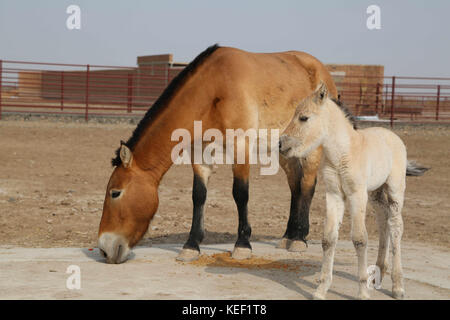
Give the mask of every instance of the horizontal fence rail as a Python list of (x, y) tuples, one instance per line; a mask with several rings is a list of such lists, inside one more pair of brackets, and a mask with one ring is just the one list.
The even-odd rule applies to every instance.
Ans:
[(170, 82), (182, 69), (165, 65), (156, 65), (140, 67), (128, 67), (43, 63), (38, 63), (0, 60), (0, 120), (3, 113), (82, 115), (87, 121), (91, 115), (106, 116), (142, 116), (156, 100)]
[[(0, 118), (7, 113), (78, 115), (88, 120), (90, 116), (128, 116), (141, 117), (156, 100), (174, 77), (181, 71), (183, 67), (174, 67), (168, 64), (133, 67), (48, 63), (0, 60)], [(450, 78), (440, 77), (406, 77), (396, 76), (388, 77), (336, 75), (333, 77), (337, 86), (340, 98), (358, 118), (370, 120), (390, 121), (391, 125), (398, 121), (423, 122), (450, 122)]]
[(334, 77), (337, 86), (340, 99), (349, 107), (353, 114), (362, 119), (371, 120), (385, 120), (390, 121), (392, 127), (394, 122), (398, 121), (409, 122), (450, 122), (450, 78), (438, 77), (410, 77), (394, 76), (390, 77), (350, 76), (344, 77)]

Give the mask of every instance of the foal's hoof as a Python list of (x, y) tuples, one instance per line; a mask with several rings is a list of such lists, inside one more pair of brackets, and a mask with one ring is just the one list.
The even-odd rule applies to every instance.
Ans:
[(400, 300), (404, 299), (405, 295), (405, 293), (404, 289), (400, 288), (402, 289), (393, 289), (393, 298), (396, 299)]
[(252, 251), (250, 248), (236, 247), (235, 247), (232, 253), (232, 258), (237, 260), (250, 259), (252, 255)]
[(292, 241), (286, 238), (282, 238), (277, 245), (276, 248), (283, 249), (288, 249), (290, 245), (290, 244)]
[(315, 293), (314, 291), (313, 298), (315, 300), (325, 300), (326, 296), (324, 293), (316, 291)]
[(183, 249), (179, 254), (176, 259), (178, 261), (188, 262), (196, 260), (199, 258), (200, 252), (196, 250), (190, 249)]
[(359, 300), (368, 300), (370, 299), (370, 295), (368, 291), (367, 290), (363, 290), (359, 292), (357, 298)]
[(304, 242), (300, 240), (295, 240), (291, 242), (291, 244), (288, 249), (289, 252), (305, 252), (307, 249), (307, 244)]

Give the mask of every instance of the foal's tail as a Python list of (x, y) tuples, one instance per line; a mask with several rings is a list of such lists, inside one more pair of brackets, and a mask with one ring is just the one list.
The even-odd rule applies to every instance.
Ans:
[(412, 160), (407, 160), (407, 166), (406, 175), (409, 176), (422, 176), (426, 171), (430, 169), (422, 166)]

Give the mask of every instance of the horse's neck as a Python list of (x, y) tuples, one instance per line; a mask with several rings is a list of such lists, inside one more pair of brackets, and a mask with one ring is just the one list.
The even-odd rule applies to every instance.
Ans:
[(180, 141), (171, 141), (172, 133), (177, 129), (187, 129), (194, 138), (194, 121), (201, 120), (204, 124), (208, 122), (204, 116), (209, 113), (205, 109), (209, 105), (195, 100), (195, 86), (189, 86), (193, 89), (183, 89), (173, 97), (160, 113), (155, 118), (146, 130), (134, 148), (133, 155), (139, 166), (150, 174), (158, 185), (164, 175), (173, 163), (171, 155), (173, 147)]
[(334, 168), (339, 168), (343, 161), (348, 161), (352, 155), (351, 150), (353, 144), (358, 143), (359, 133), (355, 130), (354, 130), (352, 125), (346, 118), (343, 112), (330, 100), (325, 107), (327, 108), (326, 113), (327, 118), (326, 121), (328, 127), (326, 136), (324, 139), (323, 145), (324, 155), (328, 163), (330, 163)]

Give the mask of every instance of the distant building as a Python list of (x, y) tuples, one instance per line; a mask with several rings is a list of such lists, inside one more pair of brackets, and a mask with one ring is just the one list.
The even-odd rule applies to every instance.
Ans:
[[(147, 108), (157, 99), (169, 83), (188, 63), (174, 62), (172, 54), (137, 56), (137, 67), (101, 67), (91, 66), (89, 70), (89, 103), (102, 103), (112, 105), (119, 105), (130, 104), (133, 108), (138, 107)], [(341, 99), (355, 112), (359, 114), (374, 113), (376, 108), (380, 105), (383, 88), (384, 67), (379, 65), (326, 64), (326, 66), (331, 73), (336, 84)], [(33, 72), (25, 71), (19, 73), (18, 90), (19, 96), (24, 97), (28, 95), (39, 96), (43, 99), (57, 99), (69, 102), (83, 102), (86, 97), (86, 84), (87, 78), (86, 67), (76, 71), (37, 71)]]
[(327, 69), (329, 70), (336, 84), (341, 100), (348, 106), (358, 115), (366, 115), (378, 113), (376, 109), (381, 108), (384, 82), (384, 66), (380, 65), (365, 65), (343, 64), (326, 64)]

